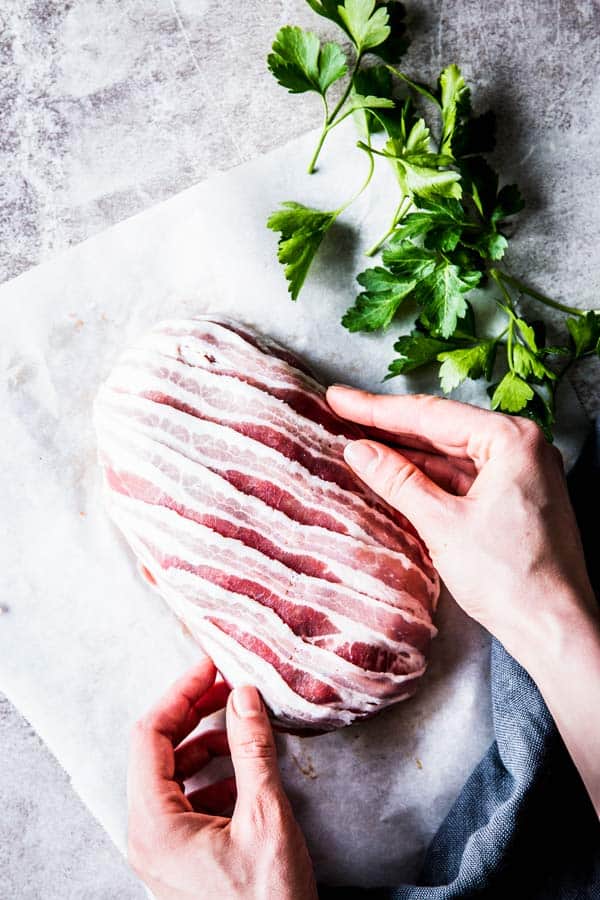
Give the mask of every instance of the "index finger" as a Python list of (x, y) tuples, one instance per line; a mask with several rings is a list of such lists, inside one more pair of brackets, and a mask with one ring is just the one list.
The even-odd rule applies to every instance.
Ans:
[(216, 670), (211, 660), (206, 658), (176, 682), (154, 707), (135, 724), (131, 739), (128, 778), (128, 791), (130, 807), (137, 802), (165, 812), (191, 809), (175, 778), (175, 758), (174, 749), (196, 726), (202, 717), (211, 713), (222, 707), (228, 690), (224, 684), (215, 684)]
[(338, 415), (360, 424), (394, 433), (401, 438), (426, 440), (440, 452), (453, 456), (469, 457), (475, 460), (481, 460), (490, 456), (493, 441), (505, 426), (507, 416), (464, 403), (430, 395), (378, 395), (342, 386), (334, 385), (327, 390), (327, 401)]

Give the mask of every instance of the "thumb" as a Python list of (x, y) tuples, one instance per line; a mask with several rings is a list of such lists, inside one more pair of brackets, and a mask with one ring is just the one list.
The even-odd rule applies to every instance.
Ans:
[(370, 440), (360, 440), (349, 443), (346, 447), (344, 454), (346, 462), (361, 479), (377, 494), (398, 511), (407, 517), (421, 535), (426, 544), (435, 541), (443, 513), (454, 505), (456, 498), (446, 492), (436, 484), (413, 463), (396, 450)]
[(229, 746), (236, 779), (237, 795), (237, 802), (240, 808), (253, 808), (259, 798), (263, 803), (268, 794), (280, 794), (282, 789), (277, 761), (276, 747), (270, 722), (263, 702), (256, 688), (249, 686), (242, 686), (234, 689), (230, 695), (227, 706), (227, 729)]

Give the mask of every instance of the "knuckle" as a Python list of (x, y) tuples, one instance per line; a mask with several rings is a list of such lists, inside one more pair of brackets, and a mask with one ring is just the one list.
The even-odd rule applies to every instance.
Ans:
[(533, 420), (523, 417), (498, 414), (496, 430), (496, 440), (499, 447), (507, 453), (523, 455), (528, 458), (537, 457), (544, 453), (549, 445), (540, 427)]
[(519, 418), (518, 424), (520, 432), (522, 447), (529, 455), (536, 458), (544, 454), (548, 447), (548, 442), (539, 426), (530, 419)]
[(238, 753), (242, 758), (271, 760), (275, 755), (275, 749), (273, 739), (266, 733), (253, 733), (241, 737), (237, 744)]
[(418, 481), (419, 474), (415, 466), (408, 464), (402, 464), (397, 466), (385, 477), (384, 486), (385, 495), (394, 506), (399, 500), (403, 491), (407, 485)]
[(514, 417), (519, 429), (524, 438), (528, 440), (534, 440), (539, 436), (543, 437), (541, 430), (537, 424), (531, 419), (519, 416), (520, 417)]
[(495, 430), (497, 438), (508, 443), (514, 443), (520, 440), (521, 431), (519, 421), (516, 417), (500, 412), (495, 412)]

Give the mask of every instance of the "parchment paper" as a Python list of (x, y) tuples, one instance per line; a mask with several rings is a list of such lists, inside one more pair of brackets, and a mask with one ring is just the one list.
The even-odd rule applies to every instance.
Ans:
[[(349, 336), (339, 325), (340, 316), (356, 295), (353, 273), (364, 267), (363, 251), (385, 228), (396, 197), (390, 173), (380, 165), (373, 189), (350, 210), (328, 239), (297, 304), (290, 302), (275, 254), (276, 236), (264, 229), (265, 218), (285, 198), (334, 209), (360, 185), (367, 163), (342, 128), (332, 135), (318, 175), (303, 175), (316, 136), (311, 134), (269, 155), (195, 187), (99, 235), (0, 288), (2, 390), (0, 600), (0, 686), (27, 717), (68, 772), (77, 791), (121, 849), (125, 844), (125, 769), (129, 725), (198, 655), (198, 648), (183, 633), (161, 601), (138, 577), (135, 562), (101, 507), (91, 410), (94, 393), (122, 348), (160, 318), (214, 310), (238, 317), (307, 356), (325, 379), (393, 392), (434, 389), (434, 382), (423, 377), (381, 384), (397, 329), (382, 337)], [(279, 740), (283, 777), (308, 839), (319, 876), (334, 882), (370, 885), (409, 879), (461, 786), (491, 741), (488, 662), (489, 643), (487, 635), (443, 596), (430, 669), (416, 697), (370, 721), (330, 735), (307, 739), (284, 737)], [(571, 393), (564, 402), (560, 443), (570, 461), (576, 454), (586, 422)], [(464, 389), (462, 398), (484, 403), (484, 388), (477, 384)]]

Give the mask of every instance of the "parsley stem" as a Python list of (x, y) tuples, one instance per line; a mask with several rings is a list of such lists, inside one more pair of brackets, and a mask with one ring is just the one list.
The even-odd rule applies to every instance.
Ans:
[(330, 114), (325, 97), (322, 98), (325, 106), (325, 117), (320, 137), (308, 167), (308, 174), (312, 174), (315, 172), (316, 164), (326, 137), (332, 127), (337, 124), (336, 118), (348, 98), (353, 86), (355, 76), (358, 70), (361, 59), (361, 54), (359, 54), (356, 60), (348, 83), (340, 99)]
[(399, 222), (404, 216), (410, 206), (411, 202), (410, 198), (403, 196), (400, 201), (394, 214), (390, 228), (386, 232), (370, 249), (366, 251), (365, 256), (372, 257), (377, 253), (393, 233)]
[(502, 282), (500, 278), (502, 273), (497, 268), (492, 268), (489, 273), (496, 283), (500, 289), (503, 295), (506, 302), (507, 306), (511, 313), (513, 312), (513, 304), (512, 299), (508, 291), (505, 286)]
[(411, 87), (411, 88), (425, 97), (441, 109), (441, 104), (438, 98), (422, 84), (414, 81), (401, 71), (388, 64), (385, 64), (385, 68), (393, 75), (397, 76)]
[(327, 126), (324, 126), (321, 133), (320, 137), (315, 150), (308, 167), (307, 172), (309, 174), (313, 174), (315, 171), (316, 163), (324, 142), (329, 130)]
[(309, 164), (307, 171), (309, 175), (314, 173), (317, 160), (329, 129), (328, 126), (329, 116), (328, 105), (325, 96), (322, 97), (324, 108), (324, 119), (321, 134), (312, 158)]
[(514, 371), (513, 351), (514, 333), (514, 320), (512, 316), (511, 316), (508, 328), (507, 345), (507, 361), (511, 372)]
[(495, 271), (499, 277), (493, 276), (498, 283), (498, 277), (517, 290), (550, 307), (556, 309), (565, 313), (580, 316), (585, 316), (586, 312), (577, 308), (561, 303), (552, 299), (529, 287), (518, 279), (498, 269), (493, 269), (492, 275)]
[(369, 147), (364, 146), (369, 158), (369, 167), (366, 179), (365, 180), (359, 190), (344, 204), (335, 211), (337, 217), (357, 199), (367, 188), (372, 178), (375, 164), (373, 155)]
[(340, 99), (327, 119), (327, 124), (328, 126), (332, 125), (341, 109), (345, 103), (352, 89), (354, 83), (354, 79), (358, 71), (362, 56), (362, 54), (358, 53), (348, 84)]

